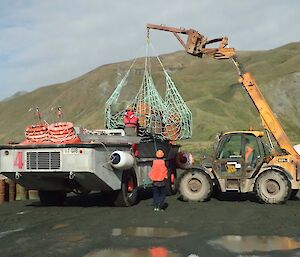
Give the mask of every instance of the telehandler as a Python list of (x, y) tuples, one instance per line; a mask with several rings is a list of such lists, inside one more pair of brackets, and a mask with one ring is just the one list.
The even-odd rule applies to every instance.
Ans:
[[(222, 192), (230, 192), (235, 191), (243, 193), (252, 192), (256, 193), (260, 200), (266, 203), (273, 204), (285, 203), (291, 196), (296, 195), (300, 187), (300, 157), (293, 147), (287, 135), (259, 89), (254, 77), (248, 72), (243, 67), (239, 61), (235, 49), (228, 47), (228, 37), (223, 37), (209, 40), (197, 31), (193, 29), (187, 29), (170, 27), (152, 24), (147, 24), (148, 36), (150, 29), (172, 32), (182, 45), (187, 53), (200, 58), (204, 55), (214, 58), (218, 60), (228, 59), (232, 60), (236, 67), (239, 75), (239, 81), (250, 97), (260, 116), (265, 132), (259, 131), (238, 131), (228, 132), (221, 135), (215, 149), (212, 162), (211, 167), (200, 166), (187, 169), (182, 173), (179, 182), (179, 190), (184, 200), (193, 201), (206, 201), (210, 198), (214, 190), (219, 190)], [(206, 47), (213, 43), (217, 43), (219, 47), (213, 48)], [(180, 37), (180, 33), (187, 36), (186, 42)], [(265, 136), (270, 146), (263, 142)], [(277, 142), (273, 145), (272, 139)], [(280, 150), (275, 149), (277, 144)]]

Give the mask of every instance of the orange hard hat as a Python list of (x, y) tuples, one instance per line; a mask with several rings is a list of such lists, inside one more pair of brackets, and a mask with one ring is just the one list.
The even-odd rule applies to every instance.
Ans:
[(159, 158), (163, 158), (164, 156), (164, 152), (161, 150), (157, 150), (156, 153), (156, 157)]

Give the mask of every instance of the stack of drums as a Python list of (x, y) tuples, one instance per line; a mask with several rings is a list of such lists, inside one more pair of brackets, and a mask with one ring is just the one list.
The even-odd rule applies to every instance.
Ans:
[(15, 200), (28, 200), (26, 199), (33, 200), (39, 200), (38, 191), (39, 190), (26, 190), (25, 188), (18, 184), (16, 184), (16, 196)]
[(39, 200), (39, 197), (38, 190), (28, 190), (28, 199), (31, 200)]
[(4, 201), (8, 201), (11, 202), (15, 200), (15, 195), (16, 193), (15, 188), (15, 184), (12, 180), (8, 179), (5, 179), (1, 177), (0, 180), (0, 204), (4, 202)]
[(16, 184), (16, 200), (27, 200), (28, 196), (28, 193), (26, 189), (25, 188), (18, 184)]
[(4, 201), (8, 201), (11, 202), (17, 200), (28, 200), (26, 199), (34, 200), (38, 200), (39, 198), (38, 194), (38, 190), (31, 190), (27, 191), (25, 188), (11, 180), (1, 175), (0, 176), (0, 203), (1, 205)]

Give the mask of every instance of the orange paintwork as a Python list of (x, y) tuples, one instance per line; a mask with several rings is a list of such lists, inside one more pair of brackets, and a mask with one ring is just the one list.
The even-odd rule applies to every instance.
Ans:
[(248, 72), (243, 74), (239, 80), (243, 85), (252, 100), (260, 115), (264, 126), (267, 129), (271, 132), (281, 149), (283, 149), (288, 153), (292, 155), (298, 155), (291, 143), (288, 137), (282, 127), (279, 121), (274, 114), (266, 100), (259, 89), (253, 76)]
[(239, 133), (247, 134), (251, 134), (255, 136), (256, 137), (262, 137), (264, 136), (264, 132), (262, 131), (233, 131), (229, 132), (225, 132), (224, 135), (230, 134), (234, 134), (236, 133), (241, 134)]

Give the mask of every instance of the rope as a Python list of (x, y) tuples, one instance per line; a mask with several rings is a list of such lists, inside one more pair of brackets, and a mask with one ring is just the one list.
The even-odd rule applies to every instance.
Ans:
[(150, 42), (149, 44), (154, 54), (162, 68), (165, 74), (166, 73), (167, 73), (165, 68), (164, 67), (164, 66), (160, 58), (159, 57), (159, 56), (154, 47), (152, 43)]

